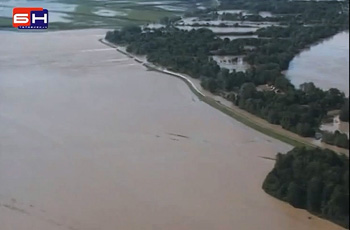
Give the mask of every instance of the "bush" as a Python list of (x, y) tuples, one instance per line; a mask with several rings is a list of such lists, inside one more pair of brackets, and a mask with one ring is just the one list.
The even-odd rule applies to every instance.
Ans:
[(323, 132), (322, 142), (332, 145), (335, 145), (339, 147), (349, 149), (349, 139), (347, 135), (348, 134), (341, 133), (338, 131), (337, 131), (333, 133), (325, 131), (326, 132)]

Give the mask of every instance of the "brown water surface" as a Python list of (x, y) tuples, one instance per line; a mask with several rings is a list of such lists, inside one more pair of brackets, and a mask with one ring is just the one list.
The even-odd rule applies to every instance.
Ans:
[(1, 230), (230, 230), (335, 230), (340, 228), (330, 222), (313, 217), (305, 211), (296, 209), (265, 194), (260, 187), (267, 173), (272, 169), (274, 162), (261, 157), (274, 157), (276, 153), (289, 151), (291, 147), (246, 127), (197, 99), (183, 81), (159, 73), (148, 71), (141, 65), (97, 41), (105, 32), (100, 29), (49, 33), (1, 33), (0, 38), (0, 214)]

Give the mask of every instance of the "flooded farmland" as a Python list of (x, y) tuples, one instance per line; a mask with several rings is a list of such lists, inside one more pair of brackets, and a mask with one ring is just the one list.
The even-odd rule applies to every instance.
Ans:
[(289, 70), (287, 72), (287, 76), (296, 87), (305, 82), (314, 82), (316, 86), (324, 89), (337, 88), (344, 92), (349, 97), (349, 32), (342, 32), (332, 38), (318, 44), (303, 52), (291, 62)]
[(240, 72), (240, 71), (244, 72), (249, 68), (249, 64), (245, 62), (244, 61), (244, 56), (213, 56), (213, 60), (217, 62), (218, 65), (222, 68), (223, 68), (227, 69), (231, 71), (235, 70), (236, 72)]
[(177, 26), (178, 29), (189, 31), (195, 29), (205, 28), (210, 30), (217, 34), (222, 34), (239, 33), (246, 33), (255, 32), (260, 28), (256, 27), (221, 27), (203, 26), (194, 27), (192, 26)]
[(265, 194), (260, 186), (275, 162), (264, 158), (274, 158), (276, 153), (289, 151), (291, 147), (246, 127), (197, 99), (183, 81), (166, 75), (150, 71), (133, 60), (100, 43), (97, 39), (104, 36), (105, 30), (77, 30), (62, 32), (38, 33), (1, 33), (0, 40), (0, 212), (1, 230), (57, 230), (61, 229), (76, 230), (100, 229), (107, 230), (210, 230), (255, 229), (278, 230), (339, 230), (338, 226), (310, 215), (305, 211), (296, 209)]
[(256, 35), (240, 36), (236, 36), (238, 35), (234, 36), (227, 35), (225, 36), (218, 36), (222, 39), (226, 39), (226, 38), (230, 40), (243, 39), (258, 38), (258, 36)]
[(50, 13), (49, 20), (51, 29), (71, 29), (82, 28), (101, 27), (114, 28), (132, 24), (137, 24), (141, 25), (146, 23), (157, 22), (161, 17), (179, 15), (187, 10), (199, 7), (195, 3), (182, 1), (158, 1), (146, 0), (118, 1), (96, 0), (78, 0), (74, 1), (68, 0), (45, 0), (45, 2), (38, 0), (0, 0), (0, 28), (12, 29), (12, 9), (15, 7), (44, 7), (48, 9)]

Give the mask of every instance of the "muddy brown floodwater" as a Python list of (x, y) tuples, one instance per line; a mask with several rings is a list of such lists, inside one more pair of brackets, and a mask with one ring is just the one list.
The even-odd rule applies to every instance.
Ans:
[(1, 33), (0, 38), (0, 214), (1, 230), (221, 230), (296, 230), (335, 230), (341, 228), (329, 222), (312, 216), (305, 211), (296, 209), (265, 194), (260, 188), (267, 173), (272, 169), (274, 162), (261, 157), (273, 158), (277, 152), (287, 152), (291, 147), (246, 127), (197, 99), (183, 81), (159, 73), (148, 71), (139, 64), (97, 41), (106, 32), (102, 30), (83, 30), (76, 31), (41, 33)]

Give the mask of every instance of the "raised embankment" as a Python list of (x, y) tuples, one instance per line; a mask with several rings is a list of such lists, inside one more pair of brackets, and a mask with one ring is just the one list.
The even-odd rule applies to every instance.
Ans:
[(185, 82), (193, 93), (202, 101), (219, 110), (229, 116), (250, 127), (271, 137), (279, 140), (293, 146), (303, 146), (312, 147), (327, 148), (334, 151), (342, 154), (349, 155), (349, 151), (345, 149), (338, 148), (334, 146), (323, 144), (323, 146), (318, 146), (314, 144), (312, 139), (299, 136), (286, 130), (279, 130), (274, 127), (274, 125), (267, 124), (263, 124), (254, 119), (250, 118), (255, 115), (248, 115), (247, 117), (247, 112), (242, 110), (238, 108), (232, 108), (225, 105), (217, 101), (213, 98), (206, 95), (193, 83), (189, 77), (182, 74), (171, 71), (157, 66), (146, 61), (136, 57), (129, 53), (121, 49), (116, 45), (109, 42), (104, 39), (100, 39), (99, 41), (104, 44), (110, 47), (114, 48), (119, 52), (133, 59), (137, 62), (141, 64), (151, 70), (155, 71), (175, 77), (179, 78)]

